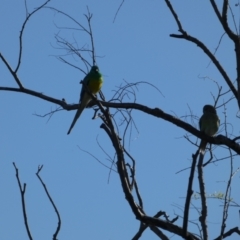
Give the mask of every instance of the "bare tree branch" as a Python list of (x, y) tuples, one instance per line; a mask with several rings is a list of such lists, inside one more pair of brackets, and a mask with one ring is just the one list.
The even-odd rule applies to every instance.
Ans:
[[(106, 107), (119, 108), (131, 109), (135, 109), (151, 115), (165, 120), (172, 123), (177, 126), (185, 130), (199, 138), (207, 141), (212, 144), (220, 145), (223, 144), (227, 146), (236, 152), (240, 154), (240, 145), (233, 140), (219, 134), (217, 137), (211, 137), (198, 130), (189, 124), (169, 114), (165, 113), (159, 108), (155, 108), (153, 109), (143, 105), (135, 103), (116, 103), (96, 101)], [(75, 110), (79, 108), (79, 104), (67, 104), (64, 100), (60, 100), (50, 97), (38, 92), (24, 88), (24, 89), (13, 88), (7, 87), (0, 87), (0, 92), (1, 90), (8, 91), (12, 91), (24, 93), (34, 96), (59, 105), (64, 109), (69, 111), (70, 110)]]
[(49, 102), (51, 102), (61, 106), (65, 109), (68, 110), (73, 109), (77, 109), (78, 104), (74, 105), (73, 105), (68, 109), (68, 104), (63, 100), (65, 99), (60, 100), (53, 98), (49, 96), (45, 95), (42, 93), (38, 92), (28, 89), (24, 88), (20, 89), (18, 88), (4, 87), (0, 87), (0, 91), (5, 91), (18, 92), (27, 94), (45, 100)]
[(204, 154), (202, 153), (199, 154), (198, 171), (198, 179), (200, 192), (201, 202), (202, 207), (201, 210), (201, 216), (200, 214), (199, 220), (201, 224), (203, 233), (203, 238), (204, 240), (208, 240), (208, 227), (206, 222), (207, 214), (208, 214), (207, 207), (206, 197), (205, 184), (203, 174), (203, 164)]
[(53, 240), (57, 240), (57, 236), (60, 230), (61, 226), (61, 220), (59, 212), (54, 202), (51, 197), (45, 184), (41, 178), (39, 174), (43, 167), (43, 165), (42, 165), (38, 167), (38, 170), (36, 174), (42, 185), (46, 194), (47, 194), (47, 196), (53, 207), (56, 213), (58, 219), (58, 223), (55, 233), (53, 235)]
[[(137, 240), (141, 237), (143, 232), (149, 227), (151, 229), (152, 226), (150, 226), (141, 222), (140, 225), (139, 229), (138, 231), (132, 239), (133, 240)], [(165, 214), (167, 213), (160, 211), (158, 213), (154, 215), (154, 218), (158, 218), (163, 215), (167, 215)], [(165, 239), (168, 240), (169, 238), (161, 232), (160, 231), (158, 236), (165, 240)], [(172, 221), (170, 222), (172, 222), (176, 221), (174, 220)], [(152, 230), (155, 231), (155, 228)]]
[(227, 20), (227, 11), (229, 3), (229, 1), (228, 0), (224, 0), (223, 2), (222, 13), (222, 17), (221, 15), (214, 0), (210, 0), (210, 1), (215, 12), (219, 20), (219, 21), (228, 35), (230, 39), (234, 42), (235, 46), (236, 57), (237, 71), (237, 76), (238, 90), (238, 94), (237, 96), (234, 94), (238, 102), (239, 108), (240, 106), (240, 41), (239, 36), (233, 33), (229, 27)]
[(19, 178), (18, 169), (15, 164), (13, 161), (13, 163), (16, 173), (16, 177), (18, 182), (19, 188), (21, 194), (21, 198), (22, 208), (24, 220), (25, 227), (28, 235), (28, 238), (31, 240), (33, 240), (33, 238), (32, 238), (28, 223), (27, 216), (26, 208), (25, 203), (25, 197), (24, 197), (26, 190), (26, 184), (25, 182), (22, 188), (20, 180)]
[(149, 226), (149, 227), (160, 239), (165, 240), (169, 240), (169, 238), (158, 228), (154, 226)]
[(232, 92), (236, 98), (237, 100), (238, 93), (233, 84), (231, 80), (222, 66), (217, 59), (203, 43), (196, 38), (193, 37), (187, 34), (185, 35), (174, 34), (170, 34), (170, 36), (176, 38), (185, 39), (189, 41), (194, 43), (203, 50), (205, 54), (209, 57), (221, 74), (225, 80)]
[(223, 236), (220, 236), (214, 239), (215, 240), (221, 240), (230, 236), (234, 233), (238, 234), (240, 237), (240, 231), (238, 227), (234, 227), (236, 228), (233, 228), (224, 233)]
[(186, 32), (183, 28), (174, 9), (173, 8), (169, 0), (165, 0), (165, 1), (167, 5), (174, 17), (175, 21), (176, 21), (179, 28), (179, 32), (183, 33), (181, 34), (170, 34), (171, 37), (183, 39), (187, 40), (194, 43), (203, 50), (205, 54), (209, 57), (216, 67), (221, 74), (231, 90), (236, 98), (237, 100), (238, 98), (238, 93), (233, 84), (231, 80), (222, 66), (216, 58), (210, 51), (201, 41), (196, 38), (193, 37)]
[(228, 4), (228, 0), (224, 0), (223, 3), (222, 12), (222, 16), (220, 13), (215, 2), (215, 0), (210, 0), (210, 4), (211, 3), (216, 15), (217, 15), (218, 18), (223, 28), (231, 40), (232, 39), (233, 41), (237, 40), (237, 36), (232, 32), (228, 25), (227, 20), (227, 14)]
[(183, 237), (188, 240), (197, 240), (198, 238), (193, 235), (194, 234), (188, 233), (184, 235), (183, 234), (182, 228), (179, 227), (169, 222), (168, 222), (158, 219), (146, 216), (142, 208), (136, 204), (132, 195), (129, 183), (126, 169), (126, 165), (124, 157), (124, 150), (119, 140), (120, 139), (117, 135), (114, 129), (114, 125), (112, 123), (110, 115), (107, 111), (104, 110), (99, 101), (98, 104), (100, 108), (106, 119), (106, 124), (102, 124), (101, 126), (105, 131), (111, 140), (111, 141), (116, 152), (118, 161), (117, 162), (117, 166), (120, 179), (125, 197), (129, 204), (133, 212), (137, 219), (146, 224), (161, 228), (169, 231)]
[(12, 69), (3, 55), (0, 53), (0, 57), (10, 72), (17, 83), (20, 89), (18, 90), (23, 89), (23, 86), (16, 73), (17, 72), (12, 70)]
[(189, 177), (187, 193), (185, 204), (184, 210), (183, 227), (183, 232), (184, 236), (186, 236), (188, 227), (188, 223), (189, 211), (190, 207), (191, 199), (193, 193), (192, 186), (194, 178), (194, 174), (196, 166), (197, 159), (198, 153), (198, 149), (197, 152), (193, 155), (192, 156), (192, 162), (191, 169)]
[(120, 4), (114, 17), (113, 23), (114, 23), (119, 12), (124, 2), (124, 0), (122, 0), (122, 2)]
[[(19, 68), (21, 63), (22, 51), (22, 38), (25, 27), (28, 21), (31, 17), (35, 13), (48, 4), (51, 0), (47, 0), (47, 1), (37, 8), (32, 12), (30, 13), (31, 14), (27, 13), (26, 12), (27, 16), (25, 20), (20, 31), (19, 42), (19, 52), (18, 63), (16, 68), (14, 72), (17, 73), (17, 72)], [(27, 12), (27, 5), (25, 1), (25, 6)]]
[[(91, 14), (88, 7), (87, 6), (87, 11), (88, 13), (83, 15), (86, 17), (88, 24), (88, 29), (68, 14), (64, 12), (53, 7), (45, 7), (56, 12), (63, 15), (71, 20), (81, 28), (79, 30), (86, 32), (89, 35), (91, 44), (91, 49), (76, 49), (72, 44), (67, 41), (63, 39), (58, 36), (56, 36), (57, 40), (57, 42), (67, 46), (66, 50), (71, 52), (75, 54), (80, 57), (80, 58), (84, 63), (86, 66), (91, 64), (78, 52), (90, 52), (92, 56), (92, 65), (96, 65), (96, 55), (95, 51), (93, 34), (91, 22), (91, 20), (93, 16), (93, 14)], [(69, 63), (65, 60), (70, 66), (71, 64)], [(68, 28), (66, 29), (70, 29), (72, 28)], [(77, 68), (76, 66), (73, 67)], [(61, 41), (58, 40), (61, 39)], [(64, 60), (62, 59), (61, 59), (62, 61)]]
[(91, 49), (93, 64), (91, 65), (96, 65), (95, 52), (94, 42), (92, 29), (91, 25), (91, 21), (93, 14), (91, 14), (88, 7), (87, 8), (88, 13), (89, 14), (85, 15), (87, 19), (88, 23), (89, 31), (89, 36), (90, 34), (92, 48)]

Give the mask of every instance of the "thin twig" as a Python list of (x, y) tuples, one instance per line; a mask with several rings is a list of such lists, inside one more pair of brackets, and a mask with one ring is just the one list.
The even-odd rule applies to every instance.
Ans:
[(91, 21), (93, 14), (90, 13), (88, 6), (87, 7), (88, 15), (85, 15), (87, 19), (88, 23), (89, 30), (90, 40), (91, 38), (92, 51), (91, 49), (92, 54), (93, 66), (96, 65), (96, 59), (95, 59), (96, 57), (94, 43), (93, 34), (91, 25)]
[(41, 178), (39, 174), (43, 167), (43, 165), (42, 165), (38, 167), (38, 172), (37, 170), (36, 174), (42, 185), (46, 194), (47, 194), (47, 196), (53, 207), (56, 213), (58, 220), (58, 222), (56, 230), (54, 234), (53, 235), (53, 240), (57, 240), (57, 236), (61, 228), (61, 218), (58, 210), (54, 202), (51, 197), (45, 184)]
[(122, 2), (120, 4), (114, 17), (113, 23), (114, 23), (119, 12), (124, 2), (124, 0), (122, 0)]
[[(27, 23), (31, 16), (42, 8), (48, 4), (51, 0), (47, 0), (47, 1), (37, 8), (32, 12), (29, 14), (27, 16), (24, 22), (20, 31), (19, 40), (19, 52), (18, 63), (16, 68), (14, 72), (17, 73), (17, 72), (19, 68), (21, 63), (22, 51), (22, 38), (25, 27)], [(27, 11), (27, 7), (25, 4), (25, 8)]]
[(14, 167), (16, 172), (16, 177), (18, 182), (19, 188), (21, 195), (21, 199), (23, 214), (25, 227), (27, 231), (28, 236), (30, 240), (33, 240), (33, 238), (32, 238), (28, 223), (26, 210), (25, 201), (25, 197), (24, 197), (26, 190), (26, 186), (27, 186), (25, 182), (22, 189), (21, 183), (19, 178), (18, 169), (15, 164), (15, 162), (13, 162)]

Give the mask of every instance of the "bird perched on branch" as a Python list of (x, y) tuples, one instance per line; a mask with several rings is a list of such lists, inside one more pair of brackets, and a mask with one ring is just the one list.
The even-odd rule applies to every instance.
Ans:
[(87, 107), (87, 106), (92, 99), (92, 98), (88, 92), (88, 91), (92, 93), (93, 94), (95, 94), (99, 92), (102, 86), (103, 82), (103, 78), (101, 73), (100, 72), (98, 67), (93, 65), (90, 71), (85, 77), (83, 81), (83, 84), (80, 95), (80, 99), (79, 103), (80, 103), (79, 107), (76, 113), (71, 125), (67, 134), (71, 134), (70, 133), (75, 124), (77, 120), (80, 116), (85, 107)]
[[(201, 131), (210, 136), (214, 136), (217, 132), (219, 128), (220, 122), (219, 118), (217, 114), (216, 110), (213, 106), (209, 105), (205, 105), (203, 108), (203, 114), (200, 119), (199, 121), (199, 125), (200, 131)], [(207, 143), (206, 141), (202, 140), (201, 139), (200, 147), (200, 151), (204, 154)]]

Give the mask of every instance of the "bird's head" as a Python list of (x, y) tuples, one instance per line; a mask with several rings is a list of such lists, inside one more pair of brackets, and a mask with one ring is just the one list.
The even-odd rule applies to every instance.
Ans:
[(91, 71), (96, 73), (100, 71), (99, 70), (98, 66), (92, 66)]
[(211, 105), (205, 105), (203, 108), (203, 113), (210, 113), (217, 114), (216, 109)]

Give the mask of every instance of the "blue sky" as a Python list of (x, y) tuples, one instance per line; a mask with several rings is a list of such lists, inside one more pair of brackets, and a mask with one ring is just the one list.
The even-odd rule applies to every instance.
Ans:
[[(61, 215), (62, 227), (57, 239), (107, 239), (112, 240), (131, 239), (138, 230), (139, 225), (125, 199), (118, 175), (110, 171), (80, 149), (90, 152), (104, 163), (109, 164), (108, 158), (98, 145), (97, 141), (110, 156), (114, 156), (113, 147), (103, 130), (99, 128), (101, 123), (99, 119), (92, 121), (93, 110), (89, 109), (84, 111), (70, 135), (66, 134), (76, 111), (61, 111), (54, 114), (51, 119), (37, 117), (33, 114), (46, 114), (58, 106), (34, 97), (19, 93), (0, 91), (1, 108), (0, 141), (1, 145), (0, 174), (0, 185), (1, 197), (0, 212), (1, 240), (28, 239), (24, 225), (19, 191), (12, 162), (16, 162), (22, 183), (28, 183), (25, 197), (29, 224), (34, 240), (50, 239), (57, 225), (57, 218), (35, 174), (39, 165), (44, 165), (41, 175)], [(96, 60), (104, 78), (103, 92), (107, 100), (111, 99), (118, 86), (127, 82), (148, 82), (160, 89), (164, 97), (150, 85), (140, 84), (137, 90), (137, 102), (152, 108), (157, 107), (198, 127), (198, 121), (183, 117), (190, 114), (189, 107), (197, 117), (201, 117), (203, 104), (213, 104), (212, 95), (216, 96), (218, 90), (213, 80), (223, 87), (223, 91), (229, 90), (222, 77), (200, 48), (184, 40), (170, 38), (169, 34), (178, 32), (177, 26), (164, 1), (125, 1), (114, 22), (114, 17), (121, 1), (80, 1), (72, 0), (59, 2), (51, 1), (49, 5), (64, 11), (86, 26), (85, 14), (87, 5), (93, 14), (92, 25), (97, 55), (102, 56)], [(136, 160), (136, 177), (144, 203), (145, 212), (152, 216), (160, 210), (167, 212), (171, 218), (182, 214), (187, 188), (189, 173), (188, 169), (178, 174), (175, 173), (191, 165), (191, 156), (197, 148), (185, 139), (186, 131), (169, 123), (134, 110), (133, 115), (137, 127), (128, 136), (128, 150)], [(84, 32), (60, 29), (56, 27), (76, 27), (73, 23), (64, 17), (48, 9), (42, 9), (27, 23), (23, 38), (23, 51), (22, 62), (18, 74), (25, 87), (59, 99), (63, 98), (69, 103), (78, 103), (80, 87), (79, 82), (84, 76), (81, 72), (59, 61), (56, 57), (64, 52), (56, 48), (55, 34), (59, 34), (70, 42), (76, 40), (79, 46), (90, 43)], [(211, 51), (215, 51), (223, 31), (208, 1), (172, 1), (185, 30), (205, 43)], [(19, 32), (26, 15), (23, 1), (8, 0), (3, 2), (0, 11), (0, 50), (14, 70), (17, 63), (19, 48)], [(205, 170), (207, 193), (224, 192), (229, 174), (229, 161), (225, 160), (208, 166)], [(236, 79), (236, 67), (233, 44), (224, 36), (216, 55), (232, 80)], [(222, 212), (222, 202), (215, 199), (208, 199), (209, 210), (208, 219), (210, 240), (219, 235)], [(236, 116), (238, 109), (234, 99), (227, 107), (228, 132), (234, 136), (240, 135)], [(0, 86), (18, 87), (1, 61), (0, 64)], [(238, 209), (233, 207), (230, 211), (226, 230), (239, 225)], [(232, 196), (239, 204), (239, 173), (233, 177)], [(219, 145), (214, 152), (216, 158), (228, 156), (229, 152)], [(151, 231), (145, 230), (142, 240), (158, 239)], [(28, 2), (29, 12), (44, 2), (42, 1)], [(231, 5), (237, 24), (239, 20), (239, 8)], [(78, 58), (68, 58), (77, 66), (84, 67)], [(198, 219), (198, 214), (193, 208), (189, 219), (194, 220)], [(224, 123), (224, 108), (218, 108), (218, 115)], [(189, 224), (189, 231), (198, 232), (195, 224)], [(235, 157), (233, 169), (239, 168), (239, 158)], [(228, 99), (232, 94), (220, 98), (219, 105)], [(197, 178), (193, 188), (195, 193), (199, 191)], [(200, 200), (192, 200), (196, 207), (200, 206)], [(121, 124), (120, 114), (116, 116), (116, 123)], [(181, 217), (175, 224), (182, 225)], [(232, 27), (232, 18), (228, 17)], [(171, 239), (180, 239), (176, 235)], [(229, 238), (236, 239), (236, 235)], [(194, 143), (197, 139), (192, 137)]]

